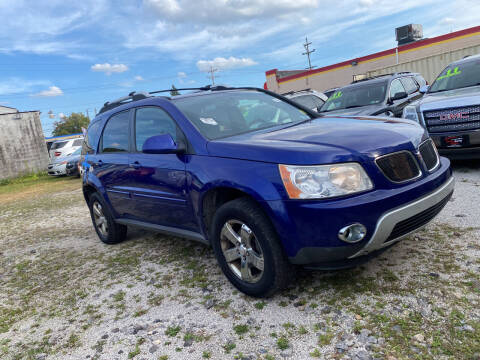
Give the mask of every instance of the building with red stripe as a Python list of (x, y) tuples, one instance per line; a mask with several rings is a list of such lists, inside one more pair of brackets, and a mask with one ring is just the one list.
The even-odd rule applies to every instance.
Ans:
[(346, 85), (355, 79), (389, 73), (404, 71), (420, 72), (430, 84), (441, 70), (447, 65), (466, 56), (480, 53), (480, 26), (477, 26), (431, 38), (424, 39), (376, 53), (311, 70), (281, 70), (275, 69), (266, 71), (266, 87), (274, 92), (282, 93), (310, 88), (321, 91)]

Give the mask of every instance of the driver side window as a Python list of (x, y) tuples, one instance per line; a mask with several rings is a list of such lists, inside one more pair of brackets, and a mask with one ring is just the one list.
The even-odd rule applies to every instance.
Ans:
[(405, 89), (400, 81), (401, 80), (396, 79), (391, 82), (390, 93), (390, 98), (392, 98), (398, 93), (402, 92), (406, 92)]
[(175, 142), (177, 142), (177, 127), (175, 121), (163, 110), (157, 107), (146, 107), (136, 109), (135, 122), (135, 134), (136, 150), (141, 152), (144, 142), (150, 137), (163, 134), (170, 134)]

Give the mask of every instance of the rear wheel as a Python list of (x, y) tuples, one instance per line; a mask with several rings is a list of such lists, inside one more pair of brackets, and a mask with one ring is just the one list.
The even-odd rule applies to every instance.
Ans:
[(101, 241), (107, 244), (114, 244), (122, 242), (125, 239), (127, 231), (127, 227), (124, 225), (117, 224), (114, 219), (108, 208), (101, 197), (98, 193), (93, 193), (89, 199), (89, 205), (92, 222), (97, 234)]
[(246, 294), (257, 297), (264, 297), (269, 296), (289, 283), (293, 277), (294, 271), (293, 267), (288, 261), (279, 242), (278, 237), (269, 219), (253, 201), (247, 198), (241, 198), (228, 202), (220, 207), (215, 214), (211, 233), (212, 245), (218, 262), (223, 272), (233, 285)]

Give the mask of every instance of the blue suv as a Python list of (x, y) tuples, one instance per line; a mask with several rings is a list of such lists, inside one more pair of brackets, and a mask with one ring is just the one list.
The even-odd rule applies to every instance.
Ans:
[(83, 149), (87, 166), (83, 176), (83, 194), (89, 206), (94, 227), (100, 239), (107, 244), (118, 243), (125, 238), (128, 226), (138, 226), (199, 241), (212, 246), (221, 269), (234, 286), (250, 296), (268, 296), (290, 283), (297, 265), (313, 269), (330, 269), (354, 266), (378, 254), (400, 239), (426, 224), (438, 214), (452, 195), (454, 184), (449, 161), (438, 156), (435, 146), (424, 129), (413, 121), (388, 118), (322, 116), (284, 97), (262, 89), (249, 88), (206, 87), (188, 94), (170, 97), (156, 96), (151, 93), (133, 93), (114, 102), (107, 102), (89, 126)]

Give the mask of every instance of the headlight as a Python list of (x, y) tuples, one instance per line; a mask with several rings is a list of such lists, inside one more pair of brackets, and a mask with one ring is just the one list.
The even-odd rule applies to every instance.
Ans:
[(417, 122), (419, 122), (419, 121), (416, 108), (415, 106), (406, 106), (403, 111), (402, 117), (406, 119), (413, 120)]
[(368, 190), (373, 188), (372, 182), (360, 164), (356, 163), (345, 163), (338, 164), (311, 166), (278, 165), (283, 183), (288, 194), (291, 199), (311, 199), (326, 198), (350, 194)]

